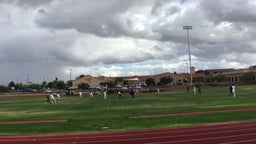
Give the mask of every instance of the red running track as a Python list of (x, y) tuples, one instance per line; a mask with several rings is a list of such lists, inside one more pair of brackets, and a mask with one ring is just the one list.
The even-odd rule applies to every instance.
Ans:
[(22, 136), (14, 137), (8, 136), (4, 137), (0, 137), (0, 144), (139, 144), (144, 143), (151, 144), (155, 143), (160, 144), (249, 144), (256, 143), (256, 122), (245, 122), (241, 123), (223, 124), (202, 126), (190, 127), (178, 128), (162, 129), (152, 130), (136, 131), (124, 132), (100, 133), (88, 134), (66, 135), (38, 136)]

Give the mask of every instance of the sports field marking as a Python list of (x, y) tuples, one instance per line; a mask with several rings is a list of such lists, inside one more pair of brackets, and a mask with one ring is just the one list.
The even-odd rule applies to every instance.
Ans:
[(69, 120), (30, 120), (28, 121), (12, 121), (0, 122), (0, 125), (5, 125), (20, 124), (32, 124), (47, 123), (64, 123), (68, 121)]
[(16, 137), (14, 136), (0, 137), (0, 143), (6, 143), (19, 144), (23, 143), (44, 144), (86, 144), (84, 143), (92, 144), (90, 143), (118, 144), (122, 143), (123, 144), (146, 143), (152, 144), (155, 143), (163, 144), (167, 143), (192, 144), (207, 144), (211, 143), (226, 144), (237, 144), (239, 143), (250, 144), (255, 142), (256, 130), (256, 122), (238, 122), (240, 123), (224, 124), (211, 125), (177, 128), (160, 129), (150, 130), (133, 131), (123, 132), (118, 132), (96, 133), (88, 134), (66, 135), (30, 136), (20, 136)]
[(133, 116), (129, 116), (130, 119), (148, 118), (164, 117), (182, 116), (196, 115), (207, 114), (223, 113), (235, 112), (250, 111), (256, 110), (256, 108), (242, 108), (238, 109), (232, 109), (222, 110), (206, 111), (195, 112), (179, 113), (163, 114), (157, 114), (149, 115)]

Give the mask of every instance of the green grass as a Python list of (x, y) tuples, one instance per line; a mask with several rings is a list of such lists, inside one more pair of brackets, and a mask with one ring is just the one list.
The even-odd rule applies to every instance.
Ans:
[(256, 89), (252, 86), (243, 86), (236, 89), (237, 94), (236, 98), (229, 96), (228, 88), (216, 88), (202, 89), (202, 93), (197, 95), (187, 94), (185, 89), (182, 91), (164, 92), (160, 94), (152, 93), (141, 93), (132, 100), (127, 94), (124, 94), (122, 99), (118, 99), (118, 95), (110, 95), (109, 100), (103, 100), (103, 96), (99, 95), (92, 99), (85, 95), (83, 98), (75, 97), (63, 97), (61, 100), (54, 104), (47, 104), (44, 97), (0, 99), (0, 121), (42, 120), (43, 119), (68, 119), (67, 123), (30, 124), (10, 125), (0, 125), (0, 135), (31, 135), (54, 134), (85, 133), (111, 131), (120, 131), (163, 128), (189, 126), (242, 121), (252, 121), (256, 120), (256, 111), (221, 113), (197, 115), (170, 117), (149, 118), (141, 119), (128, 119), (129, 116), (153, 114), (176, 113), (199, 111), (206, 111), (228, 109), (252, 107), (256, 107)]

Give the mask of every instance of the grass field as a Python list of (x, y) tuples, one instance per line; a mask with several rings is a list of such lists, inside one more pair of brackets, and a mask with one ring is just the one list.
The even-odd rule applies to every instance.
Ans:
[(13, 98), (9, 99), (3, 98), (0, 99), (0, 122), (7, 121), (47, 120), (59, 120), (66, 119), (69, 121), (65, 123), (53, 123), (23, 124), (0, 125), (0, 135), (32, 135), (55, 134), (86, 133), (94, 132), (117, 131), (122, 131), (144, 129), (152, 129), (189, 126), (210, 124), (243, 121), (252, 121), (256, 120), (256, 111), (250, 111), (208, 114), (170, 117), (147, 118), (135, 119), (129, 119), (129, 116), (156, 114), (160, 114), (179, 113), (204, 111), (221, 110), (252, 107), (256, 107), (256, 86), (242, 86), (236, 88), (237, 97), (235, 98), (229, 96), (228, 87), (222, 88), (214, 88), (202, 89), (202, 93), (197, 95), (191, 94), (187, 94), (185, 89), (184, 91), (179, 90), (170, 92), (164, 92), (160, 94), (152, 93), (140, 93), (132, 100), (129, 95), (123, 93), (123, 98), (119, 99), (117, 95), (111, 94), (108, 100), (104, 100), (102, 95), (97, 95), (92, 100), (89, 96), (79, 97), (64, 97), (56, 103), (52, 104), (46, 103), (45, 97), (21, 98)]

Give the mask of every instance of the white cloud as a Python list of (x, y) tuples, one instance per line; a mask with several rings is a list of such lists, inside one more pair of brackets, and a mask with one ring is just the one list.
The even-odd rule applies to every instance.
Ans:
[(108, 76), (141, 75), (153, 74), (155, 69), (159, 72), (172, 71), (183, 72), (187, 72), (188, 53), (186, 32), (181, 28), (185, 25), (190, 25), (194, 28), (189, 31), (192, 60), (192, 65), (198, 69), (215, 68), (240, 68), (254, 65), (256, 49), (255, 33), (255, 24), (256, 14), (254, 10), (256, 6), (254, 2), (247, 0), (235, 0), (231, 2), (220, 0), (142, 0), (79, 0), (75, 1), (69, 0), (64, 0), (60, 1), (56, 0), (35, 1), (25, 0), (12, 0), (8, 1), (0, 1), (0, 65), (3, 69), (4, 75), (0, 76), (3, 81), (9, 81), (19, 77), (20, 80), (25, 79), (29, 73), (32, 82), (41, 82), (43, 77), (49, 77), (50, 80), (57, 76), (60, 79), (69, 80), (69, 69), (72, 69), (73, 78), (81, 74), (104, 75)]

